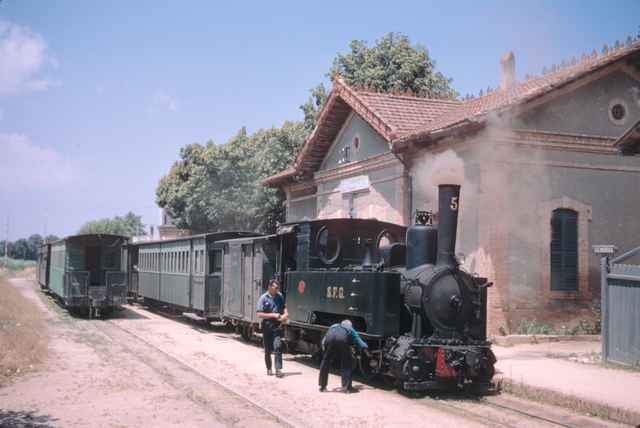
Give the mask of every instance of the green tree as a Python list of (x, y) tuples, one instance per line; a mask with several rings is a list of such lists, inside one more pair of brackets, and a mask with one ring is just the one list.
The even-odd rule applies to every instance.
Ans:
[[(284, 195), (280, 190), (263, 187), (260, 182), (267, 177), (282, 171), (292, 164), (305, 139), (315, 127), (318, 113), (322, 108), (328, 96), (325, 86), (321, 84), (311, 89), (309, 98), (300, 107), (304, 115), (303, 122), (285, 122), (282, 127), (260, 130), (249, 136), (244, 127), (225, 144), (217, 145), (210, 141), (204, 145), (191, 143), (180, 150), (180, 158), (160, 181), (156, 190), (156, 201), (174, 221), (175, 226), (199, 232), (236, 229), (272, 232), (277, 222), (283, 221), (285, 216)], [(435, 64), (423, 47), (411, 44), (406, 36), (396, 33), (385, 34), (373, 47), (368, 47), (366, 42), (355, 40), (350, 44), (350, 53), (338, 54), (328, 75), (339, 74), (347, 84), (382, 91), (411, 91), (416, 95), (434, 98), (454, 98), (458, 95), (450, 86), (451, 80), (435, 70)]]
[(306, 102), (299, 107), (302, 111), (304, 115), (304, 122), (305, 132), (310, 133), (315, 127), (317, 115), (324, 105), (327, 98), (327, 92), (323, 83), (310, 90), (310, 96)]
[[(391, 32), (386, 34), (370, 48), (366, 41), (354, 40), (349, 44), (350, 52), (336, 55), (327, 77), (339, 76), (349, 85), (384, 92), (410, 92), (418, 96), (440, 99), (455, 99), (459, 95), (451, 86), (452, 79), (446, 77), (435, 69), (435, 61), (431, 59), (426, 48), (418, 44), (412, 45), (408, 37), (400, 33)], [(310, 90), (310, 97), (300, 107), (304, 115), (305, 130), (310, 133), (315, 126), (317, 113), (322, 109), (328, 94), (324, 85), (320, 84)]]
[(131, 212), (129, 212), (124, 217), (116, 216), (112, 218), (106, 218), (87, 222), (78, 231), (79, 234), (111, 234), (129, 236), (145, 235), (145, 228), (140, 216), (138, 216)]
[(28, 254), (27, 259), (32, 260), (37, 260), (37, 257), (39, 249), (42, 245), (44, 241), (41, 235), (37, 234), (33, 234), (27, 239), (28, 249)]
[(217, 145), (210, 141), (206, 145), (192, 144), (184, 147), (180, 153), (181, 159), (174, 164), (169, 173), (161, 179), (156, 192), (156, 201), (174, 219), (176, 227), (189, 228), (196, 232), (227, 230), (241, 230), (272, 231), (278, 221), (284, 221), (283, 196), (279, 190), (262, 187), (261, 180), (286, 168), (293, 160), (306, 135), (304, 124), (299, 122), (286, 122), (282, 127), (261, 130), (250, 136), (243, 128), (225, 144)]
[(410, 91), (416, 95), (431, 98), (453, 99), (458, 96), (457, 92), (450, 87), (452, 79), (446, 77), (441, 73), (435, 70), (435, 61), (431, 59), (426, 48), (418, 44), (412, 45), (408, 37), (402, 34), (390, 32), (386, 34), (370, 48), (366, 41), (355, 40), (350, 43), (350, 52), (346, 54), (338, 54), (334, 60), (330, 75), (339, 75), (348, 85), (364, 87), (383, 92), (401, 92)]
[(19, 239), (9, 244), (9, 257), (16, 259), (28, 259), (29, 253), (30, 255), (29, 248), (29, 242), (25, 239)]

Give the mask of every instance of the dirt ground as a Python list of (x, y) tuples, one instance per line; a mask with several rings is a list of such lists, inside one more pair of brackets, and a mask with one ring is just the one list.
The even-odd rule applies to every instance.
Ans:
[[(456, 427), (493, 426), (549, 426), (539, 420), (526, 419), (475, 403), (433, 399), (411, 399), (392, 391), (354, 382), (360, 393), (346, 395), (335, 391), (340, 383), (337, 374), (330, 375), (328, 392), (320, 393), (317, 387), (318, 370), (307, 357), (285, 355), (284, 379), (266, 376), (260, 343), (247, 344), (223, 327), (203, 328), (192, 322), (151, 312), (140, 306), (130, 306), (106, 321), (73, 318), (37, 290), (33, 282), (14, 278), (11, 283), (36, 302), (48, 318), (50, 338), (47, 361), (38, 372), (25, 375), (0, 391), (0, 426), (69, 427), (126, 427), (150, 426), (154, 427), (271, 426), (428, 426)], [(574, 426), (600, 426), (598, 422), (576, 417)], [(521, 408), (534, 409), (534, 404), (520, 403)]]

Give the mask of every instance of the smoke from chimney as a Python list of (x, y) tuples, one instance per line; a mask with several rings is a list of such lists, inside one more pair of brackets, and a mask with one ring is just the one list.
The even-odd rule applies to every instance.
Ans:
[(513, 52), (510, 51), (502, 56), (500, 60), (501, 69), (500, 88), (503, 90), (507, 90), (514, 84), (515, 80), (515, 58)]

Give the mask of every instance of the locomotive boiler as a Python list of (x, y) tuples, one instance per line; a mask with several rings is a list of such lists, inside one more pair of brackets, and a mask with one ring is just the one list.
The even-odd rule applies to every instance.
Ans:
[[(312, 222), (326, 235), (309, 233), (297, 235), (297, 267), (284, 273), (286, 284), (286, 299), (291, 320), (285, 332), (290, 350), (310, 353), (317, 352), (323, 331), (334, 322), (348, 318), (368, 343), (373, 357), (360, 362), (364, 372), (393, 378), (400, 390), (421, 391), (453, 386), (461, 387), (468, 383), (487, 384), (493, 377), (495, 358), (486, 339), (486, 289), (491, 285), (487, 280), (464, 271), (455, 256), (455, 249), (460, 197), (460, 185), (439, 185), (438, 218), (437, 230), (432, 224), (433, 214), (418, 211), (415, 224), (406, 230), (405, 240), (390, 238), (399, 234), (398, 225), (393, 229), (387, 224), (373, 220), (328, 220)], [(304, 265), (304, 260), (311, 260), (313, 251), (318, 251), (323, 264), (315, 266)], [(328, 259), (320, 254), (329, 241), (337, 252)], [(332, 222), (342, 222), (342, 230), (330, 237)], [(350, 256), (341, 260), (340, 248)], [(388, 238), (384, 241), (379, 238), (386, 233)]]
[(396, 338), (391, 338), (386, 342), (383, 354), (388, 369), (405, 390), (424, 390), (452, 384), (463, 386), (465, 382), (486, 383), (490, 381), (494, 373), (495, 358), (486, 339), (486, 299), (488, 283), (487, 279), (472, 275), (461, 269), (455, 255), (455, 249), (460, 198), (460, 185), (439, 185), (438, 229), (432, 228), (430, 213), (418, 213), (416, 224), (407, 230), (407, 261), (401, 280), (403, 303), (411, 315), (411, 328), (409, 332)]

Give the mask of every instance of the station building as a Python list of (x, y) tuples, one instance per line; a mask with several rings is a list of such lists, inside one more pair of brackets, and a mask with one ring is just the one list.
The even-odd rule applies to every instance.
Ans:
[(592, 244), (612, 243), (623, 249), (640, 245), (640, 143), (640, 41), (633, 40), (571, 60), (522, 81), (515, 79), (515, 57), (510, 53), (501, 58), (500, 86), (479, 96), (456, 101), (420, 98), (406, 94), (381, 93), (349, 86), (337, 76), (315, 127), (289, 169), (265, 179), (264, 185), (281, 188), (286, 194), (287, 220), (344, 217), (373, 218), (409, 226), (414, 210), (437, 210), (437, 182), (459, 180), (462, 189), (457, 251), (465, 256), (463, 265), (496, 283), (489, 291), (489, 332), (515, 332), (523, 322), (539, 322), (556, 326), (574, 324), (581, 319), (596, 323), (600, 291), (599, 260), (591, 251)]

